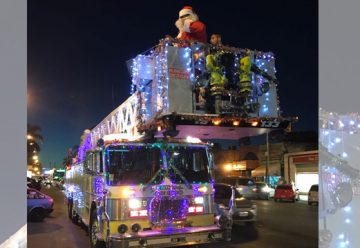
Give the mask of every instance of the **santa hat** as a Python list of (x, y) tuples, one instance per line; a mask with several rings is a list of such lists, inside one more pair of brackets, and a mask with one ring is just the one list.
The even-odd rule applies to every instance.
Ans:
[(193, 10), (191, 6), (186, 6), (181, 10), (180, 10), (179, 14), (179, 18), (180, 18), (185, 15), (192, 14), (193, 14)]

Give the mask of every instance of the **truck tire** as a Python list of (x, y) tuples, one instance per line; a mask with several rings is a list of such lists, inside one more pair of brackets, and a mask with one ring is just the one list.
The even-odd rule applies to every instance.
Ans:
[(98, 240), (95, 234), (98, 232), (99, 232), (99, 225), (97, 217), (96, 211), (94, 208), (91, 212), (89, 226), (89, 235), (90, 247), (93, 248), (106, 248), (105, 242), (101, 240)]
[(73, 215), (73, 201), (70, 199), (68, 199), (68, 215), (69, 219), (73, 220), (72, 219)]

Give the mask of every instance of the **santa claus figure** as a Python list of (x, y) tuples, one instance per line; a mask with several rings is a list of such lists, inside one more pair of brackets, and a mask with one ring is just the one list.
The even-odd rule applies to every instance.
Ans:
[(206, 26), (200, 21), (197, 15), (190, 6), (185, 6), (179, 13), (179, 19), (176, 21), (175, 26), (179, 29), (179, 33), (177, 37), (178, 39), (194, 41), (205, 43), (207, 42)]

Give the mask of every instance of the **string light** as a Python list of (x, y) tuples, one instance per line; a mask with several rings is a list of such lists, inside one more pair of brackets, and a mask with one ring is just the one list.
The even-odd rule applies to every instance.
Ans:
[[(324, 224), (326, 220), (326, 214), (336, 214), (336, 210), (341, 208), (344, 213), (340, 213), (342, 219), (346, 225), (356, 224), (353, 223), (351, 202), (353, 198), (353, 195), (358, 194), (358, 185), (357, 187), (358, 177), (354, 170), (357, 170), (348, 163), (351, 154), (345, 148), (345, 143), (352, 142), (348, 137), (357, 133), (360, 126), (360, 116), (356, 113), (349, 113), (345, 115), (340, 115), (333, 112), (328, 112), (320, 108), (319, 117), (320, 115), (320, 139), (321, 143), (327, 150), (325, 150), (322, 156), (323, 164), (319, 164), (322, 171), (322, 177), (320, 180), (323, 184), (323, 194), (333, 195), (338, 199), (342, 199), (342, 203), (347, 205), (330, 205), (335, 202), (330, 202), (325, 201), (321, 203), (323, 207), (327, 211), (324, 217)], [(351, 241), (350, 233), (346, 233), (343, 228), (343, 233), (338, 233), (336, 243), (332, 244), (338, 247), (350, 247)], [(327, 154), (331, 154), (330, 160)], [(339, 218), (339, 215), (334, 218)]]

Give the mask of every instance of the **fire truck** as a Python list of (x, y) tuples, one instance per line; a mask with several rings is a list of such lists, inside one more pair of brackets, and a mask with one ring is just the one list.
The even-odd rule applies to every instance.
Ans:
[(229, 47), (215, 48), (205, 44), (163, 39), (156, 46), (130, 60), (128, 64), (132, 77), (132, 95), (91, 130), (85, 130), (81, 138), (77, 160), (66, 173), (65, 184), (69, 218), (75, 222), (82, 221), (88, 228), (91, 247), (168, 247), (226, 241), (231, 240), (231, 213), (233, 196), (225, 210), (214, 203), (214, 167), (210, 141), (216, 139), (235, 140), (242, 137), (265, 133), (272, 129), (288, 128), (292, 120), (280, 116), (277, 94), (274, 61), (274, 54)]

